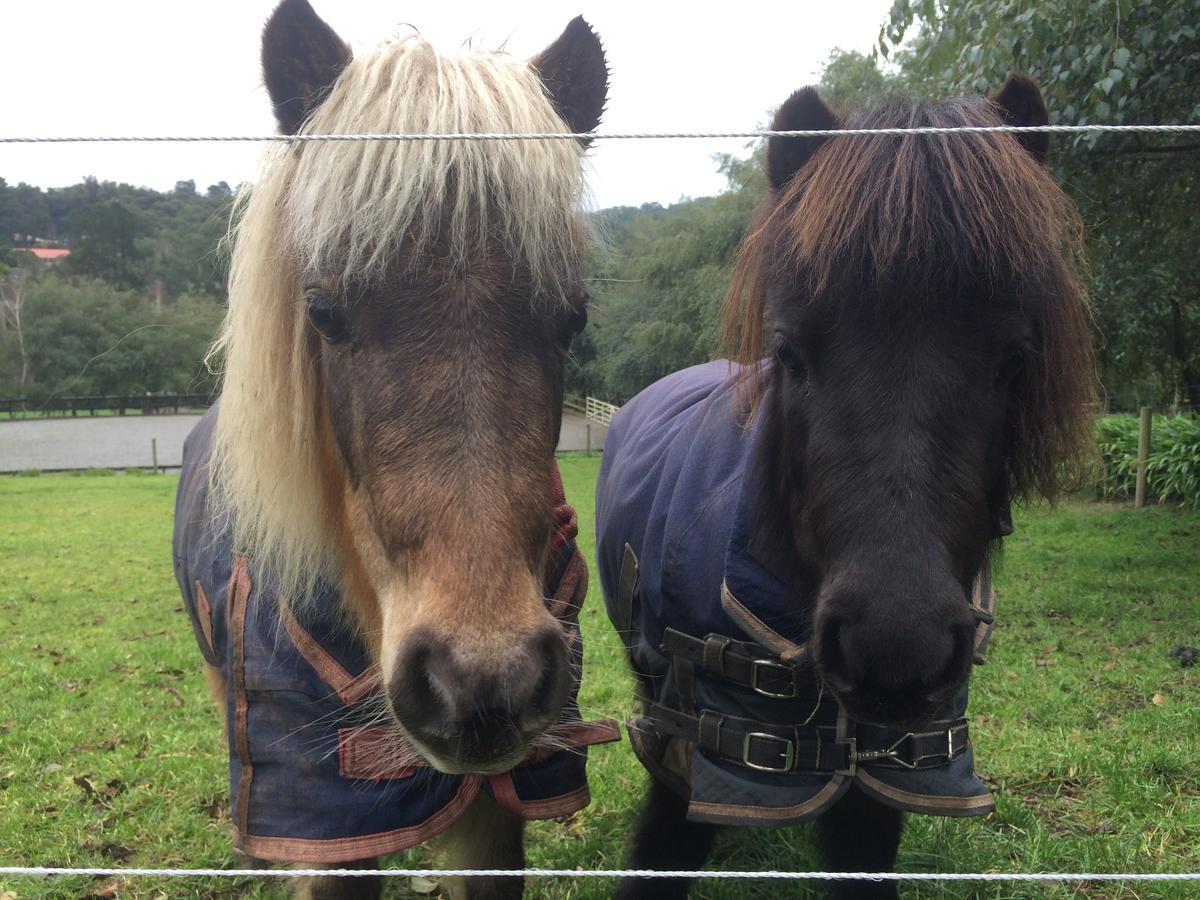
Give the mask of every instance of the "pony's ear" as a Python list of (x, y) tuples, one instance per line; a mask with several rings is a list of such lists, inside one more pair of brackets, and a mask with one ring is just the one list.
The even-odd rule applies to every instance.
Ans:
[(607, 99), (608, 69), (602, 45), (598, 37), (581, 15), (569, 22), (562, 34), (551, 44), (530, 61), (530, 65), (538, 74), (546, 89), (555, 109), (574, 133), (590, 132), (598, 126)]
[[(778, 108), (771, 125), (771, 131), (827, 130), (837, 128), (839, 124), (838, 118), (823, 102), (814, 88), (808, 87), (795, 92)], [(823, 137), (795, 137), (787, 138), (773, 137), (768, 140), (766, 171), (771, 188), (776, 191), (781, 190), (827, 139)]]
[(262, 63), (264, 80), (281, 134), (295, 134), (308, 116), (322, 101), (337, 78), (352, 58), (351, 49), (315, 12), (307, 0), (282, 0), (265, 26), (262, 41)]
[[(1038, 85), (1032, 78), (1018, 74), (1011, 74), (992, 100), (1006, 124), (1016, 126), (1043, 126), (1049, 123), (1048, 113)], [(1048, 134), (1043, 132), (1014, 134), (1020, 144), (1040, 163), (1046, 163), (1050, 140)]]

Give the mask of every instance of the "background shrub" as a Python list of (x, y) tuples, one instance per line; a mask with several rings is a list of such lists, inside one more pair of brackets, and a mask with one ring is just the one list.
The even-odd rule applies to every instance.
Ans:
[[(1152, 418), (1151, 449), (1147, 465), (1147, 487), (1149, 495), (1162, 503), (1176, 503), (1200, 510), (1200, 416), (1192, 415), (1165, 416), (1157, 415)], [(1101, 460), (1096, 486), (1101, 496), (1107, 499), (1124, 499), (1134, 495), (1137, 472), (1138, 418), (1131, 415), (1114, 415), (1098, 419), (1095, 429)]]

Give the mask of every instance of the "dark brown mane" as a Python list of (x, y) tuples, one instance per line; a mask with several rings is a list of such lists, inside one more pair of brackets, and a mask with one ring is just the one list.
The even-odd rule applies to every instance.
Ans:
[[(833, 137), (825, 142), (787, 185), (766, 200), (742, 246), (724, 313), (724, 329), (731, 359), (745, 363), (757, 362), (771, 351), (764, 334), (767, 283), (787, 279), (796, 296), (823, 303), (947, 302), (952, 299), (997, 298), (1016, 304), (1030, 317), (1036, 337), (1033, 358), (1014, 396), (1009, 419), (1009, 467), (1013, 490), (1020, 495), (1054, 497), (1063, 483), (1086, 463), (1096, 390), (1089, 328), (1089, 306), (1083, 286), (1082, 226), (1076, 211), (1044, 167), (1007, 134), (957, 134), (890, 137)], [(993, 105), (983, 100), (956, 99), (933, 105), (901, 101), (861, 112), (846, 123), (849, 128), (988, 126), (1003, 124)], [(746, 381), (752, 410), (762, 390), (755, 365)]]

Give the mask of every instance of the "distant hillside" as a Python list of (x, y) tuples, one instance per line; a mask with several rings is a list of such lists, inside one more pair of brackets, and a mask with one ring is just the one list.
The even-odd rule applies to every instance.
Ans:
[[(227, 225), (233, 190), (223, 182), (198, 193), (192, 181), (179, 181), (173, 191), (166, 193), (90, 178), (69, 187), (48, 190), (24, 184), (10, 186), (0, 177), (0, 253), (9, 248), (32, 246), (38, 241), (67, 246), (73, 251), (61, 270), (67, 275), (97, 278), (121, 288), (151, 292), (169, 301), (180, 295), (201, 293), (223, 298), (227, 271), (225, 263), (216, 250)], [(10, 256), (0, 256), (0, 262), (16, 263)]]

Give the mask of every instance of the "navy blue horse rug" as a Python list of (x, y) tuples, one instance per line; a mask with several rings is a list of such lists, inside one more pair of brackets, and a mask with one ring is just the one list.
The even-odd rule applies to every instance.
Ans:
[(554, 751), (535, 750), (516, 769), (498, 775), (444, 774), (431, 769), (409, 749), (401, 733), (385, 718), (379, 673), (339, 612), (340, 599), (332, 588), (323, 588), (316, 603), (306, 605), (302, 620), (281, 602), (269, 577), (251, 581), (252, 566), (233, 550), (228, 529), (210, 507), (208, 466), (217, 411), (212, 409), (187, 439), (177, 500), (174, 539), (175, 571), (203, 658), (224, 676), (234, 847), (260, 859), (311, 864), (338, 863), (397, 852), (427, 840), (453, 825), (482, 790), (503, 806), (528, 820), (561, 817), (585, 807), (590, 799), (586, 775), (587, 746), (620, 739), (615, 722), (582, 722), (575, 701), (583, 661), (578, 615), (587, 590), (587, 566), (575, 544), (577, 517), (565, 501), (557, 469), (548, 509), (554, 523), (546, 580), (547, 605), (564, 629), (570, 648), (574, 687), (561, 721), (554, 729)]
[[(763, 538), (755, 528), (765, 487), (756, 465), (762, 418), (745, 423), (736, 394), (737, 368), (721, 361), (680, 371), (647, 388), (614, 416), (606, 441), (596, 500), (598, 564), (610, 617), (624, 639), (638, 681), (645, 714), (629, 727), (633, 746), (644, 766), (689, 801), (689, 819), (733, 825), (783, 825), (815, 817), (833, 805), (854, 781), (867, 794), (888, 805), (909, 811), (950, 816), (977, 816), (993, 810), (993, 798), (974, 772), (964, 687), (933, 722), (914, 733), (853, 721), (822, 687), (806, 657), (807, 628), (796, 613), (800, 588), (788, 582), (782, 554), (796, 551)], [(990, 633), (993, 595), (986, 569), (975, 586), (976, 659), (981, 662)]]

